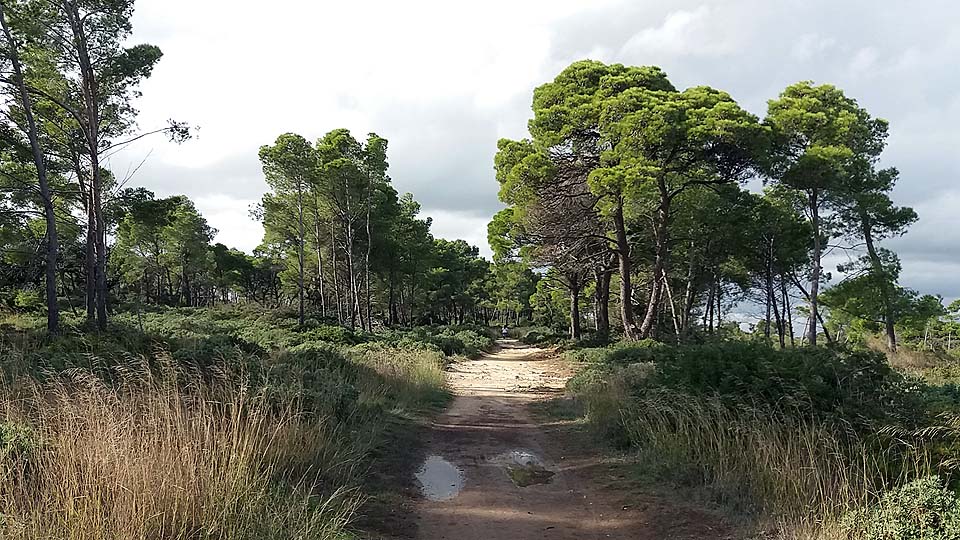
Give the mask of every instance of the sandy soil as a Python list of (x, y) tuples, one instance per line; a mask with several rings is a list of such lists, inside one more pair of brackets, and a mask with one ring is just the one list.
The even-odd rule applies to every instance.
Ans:
[[(677, 502), (645, 494), (626, 480), (622, 470), (595, 455), (595, 447), (583, 432), (535, 419), (530, 410), (534, 401), (558, 396), (571, 373), (569, 367), (547, 352), (504, 340), (499, 351), (477, 360), (454, 365), (448, 378), (456, 397), (450, 408), (438, 418), (427, 432), (427, 455), (445, 460), (463, 472), (457, 480), (441, 475), (425, 482), (440, 481), (441, 500), (422, 499), (417, 506), (417, 538), (422, 540), (633, 539), (711, 539), (734, 538), (732, 531), (717, 515)], [(519, 488), (508, 473), (513, 452), (532, 457), (548, 471), (548, 482)]]

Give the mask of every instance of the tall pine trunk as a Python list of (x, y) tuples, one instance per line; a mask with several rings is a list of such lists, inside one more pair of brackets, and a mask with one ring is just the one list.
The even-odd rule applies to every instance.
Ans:
[(808, 296), (810, 311), (807, 329), (807, 338), (809, 343), (815, 346), (817, 342), (817, 324), (819, 319), (818, 304), (818, 298), (821, 275), (821, 261), (822, 255), (819, 207), (819, 193), (817, 189), (812, 189), (809, 194), (809, 207), (813, 232), (813, 245), (810, 291)]
[(597, 322), (596, 327), (598, 334), (605, 337), (609, 335), (610, 331), (609, 310), (609, 301), (612, 273), (608, 268), (604, 268), (597, 271), (596, 279), (597, 283), (596, 287), (595, 300), (597, 308), (596, 313)]
[(636, 327), (633, 310), (632, 299), (632, 286), (631, 282), (632, 264), (630, 247), (626, 232), (622, 201), (622, 198), (618, 203), (613, 216), (616, 238), (616, 247), (619, 265), (620, 281), (620, 307), (624, 336), (628, 341), (636, 338)]
[(92, 221), (95, 226), (93, 237), (96, 255), (96, 309), (97, 325), (100, 330), (105, 330), (107, 325), (107, 301), (108, 287), (106, 273), (107, 256), (105, 242), (105, 229), (102, 208), (102, 172), (99, 159), (100, 143), (100, 109), (98, 84), (88, 49), (88, 41), (76, 1), (65, 0), (61, 5), (66, 15), (76, 49), (79, 72), (81, 79), (82, 93), (84, 109), (82, 129), (84, 133), (89, 154), (92, 181), (91, 183)]
[(52, 334), (59, 334), (59, 308), (57, 298), (57, 263), (59, 255), (59, 245), (55, 211), (51, 190), (48, 181), (45, 155), (40, 144), (39, 133), (33, 111), (33, 104), (25, 82), (17, 45), (8, 25), (3, 4), (0, 1), (0, 22), (8, 48), (8, 56), (13, 72), (13, 80), (23, 112), (26, 125), (26, 129), (38, 178), (38, 184), (46, 225), (46, 245), (44, 265), (45, 271), (45, 298), (47, 310), (47, 331)]
[(872, 224), (869, 216), (863, 212), (861, 219), (864, 240), (871, 263), (872, 271), (881, 279), (880, 294), (884, 312), (884, 323), (888, 349), (892, 352), (897, 352), (897, 341), (895, 327), (895, 317), (891, 300), (892, 281), (888, 277), (879, 256), (874, 243), (872, 231)]
[(660, 203), (656, 213), (656, 222), (654, 228), (655, 256), (652, 273), (651, 293), (645, 316), (640, 327), (640, 338), (645, 339), (649, 337), (653, 328), (662, 299), (668, 252), (668, 231), (671, 200), (664, 181), (660, 179)]

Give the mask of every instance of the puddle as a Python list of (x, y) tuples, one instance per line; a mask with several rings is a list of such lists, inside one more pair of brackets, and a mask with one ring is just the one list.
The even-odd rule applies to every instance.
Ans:
[(504, 466), (508, 475), (514, 484), (519, 487), (527, 487), (532, 485), (543, 484), (550, 482), (555, 473), (547, 468), (541, 459), (531, 452), (524, 450), (513, 450), (494, 459), (495, 462)]
[(415, 475), (421, 486), (421, 492), (425, 498), (431, 501), (445, 501), (456, 497), (462, 489), (464, 484), (464, 477), (462, 471), (456, 466), (439, 456), (434, 455), (427, 458)]

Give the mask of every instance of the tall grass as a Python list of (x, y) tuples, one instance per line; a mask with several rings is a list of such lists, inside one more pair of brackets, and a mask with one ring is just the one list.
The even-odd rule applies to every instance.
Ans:
[(5, 426), (18, 426), (20, 438), (9, 442), (0, 454), (0, 529), (4, 538), (19, 539), (188, 538), (221, 539), (339, 538), (359, 497), (351, 482), (364, 449), (340, 442), (336, 427), (299, 409), (297, 403), (269, 404), (247, 385), (218, 381), (207, 383), (191, 377), (157, 376), (138, 366), (128, 366), (114, 385), (79, 371), (41, 383), (22, 380), (15, 391), (6, 385), (0, 403)]
[(444, 403), (450, 397), (445, 388), (445, 380), (443, 370), (446, 360), (442, 354), (434, 350), (424, 349), (404, 349), (374, 344), (370, 346), (361, 346), (354, 349), (351, 354), (361, 364), (370, 368), (381, 377), (379, 381), (368, 380), (360, 389), (362, 400), (370, 402), (379, 402), (403, 409), (412, 410)]
[[(583, 404), (589, 425), (607, 440), (631, 449), (643, 474), (684, 488), (760, 523), (767, 537), (790, 539), (816, 539), (861, 538), (844, 527), (844, 517), (876, 504), (884, 493), (918, 479), (944, 472), (945, 445), (939, 441), (927, 441), (930, 430), (886, 429), (882, 418), (866, 424), (863, 417), (847, 418), (822, 404), (813, 408), (794, 391), (790, 399), (772, 400), (768, 393), (723, 394), (669, 378), (673, 367), (651, 362), (618, 365), (608, 363), (590, 364), (567, 386)], [(725, 377), (737, 376), (734, 364)], [(743, 370), (738, 376), (751, 377), (753, 372)], [(710, 380), (693, 375), (696, 382)]]
[(936, 468), (936, 458), (922, 446), (880, 444), (881, 440), (862, 437), (840, 425), (819, 422), (768, 407), (733, 406), (716, 397), (697, 397), (666, 390), (656, 390), (632, 400), (621, 411), (624, 426), (630, 441), (638, 450), (640, 462), (655, 463), (659, 473), (682, 483), (705, 488), (716, 501), (728, 507), (768, 517), (777, 523), (781, 536), (788, 538), (837, 538), (839, 523), (844, 515), (874, 503), (884, 490), (933, 473)]
[[(377, 348), (345, 352), (332, 345), (311, 346), (300, 352), (267, 353), (264, 357), (246, 356), (235, 348), (215, 349), (199, 368), (183, 358), (205, 353), (205, 347), (157, 353), (149, 357), (126, 355), (127, 361), (91, 359), (96, 368), (74, 368), (40, 375), (17, 369), (0, 384), (0, 539), (105, 539), (346, 539), (352, 517), (364, 497), (362, 483), (373, 448), (382, 442), (389, 411), (416, 410), (444, 397), (441, 353)], [(24, 358), (5, 358), (5, 364), (23, 366)], [(243, 374), (248, 364), (256, 374)]]

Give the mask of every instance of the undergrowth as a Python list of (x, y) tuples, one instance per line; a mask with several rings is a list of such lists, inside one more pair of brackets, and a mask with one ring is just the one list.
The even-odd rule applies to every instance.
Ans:
[(46, 338), (39, 329), (42, 322), (27, 318), (8, 319), (0, 333), (0, 538), (25, 539), (39, 538), (80, 540), (108, 538), (196, 539), (350, 539), (353, 516), (365, 497), (364, 480), (372, 456), (388, 441), (388, 431), (447, 401), (442, 370), (450, 353), (468, 353), (490, 345), (485, 333), (468, 328), (437, 329), (445, 343), (436, 345), (433, 332), (414, 331), (375, 336), (313, 321), (299, 328), (287, 314), (222, 308), (153, 311), (139, 315), (120, 314), (108, 332), (88, 333), (69, 328), (62, 337)]
[[(879, 531), (908, 525), (890, 525), (914, 514), (902, 509), (895, 520), (889, 507), (900, 500), (890, 494), (923, 478), (952, 479), (960, 444), (960, 432), (949, 419), (958, 402), (938, 388), (892, 369), (882, 354), (864, 350), (813, 348), (779, 350), (759, 343), (731, 342), (673, 347), (654, 342), (636, 342), (567, 351), (566, 357), (582, 366), (567, 388), (582, 403), (590, 427), (607, 440), (635, 453), (642, 476), (692, 491), (739, 514), (750, 516), (778, 538), (862, 538), (892, 540), (956, 538), (940, 526), (942, 536), (882, 535)], [(948, 520), (947, 515), (929, 519)]]

